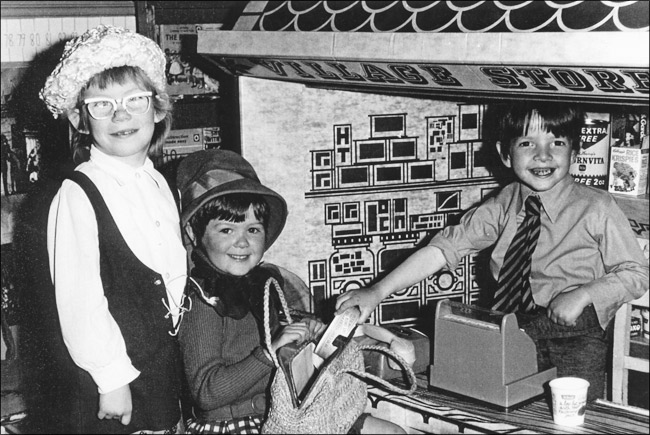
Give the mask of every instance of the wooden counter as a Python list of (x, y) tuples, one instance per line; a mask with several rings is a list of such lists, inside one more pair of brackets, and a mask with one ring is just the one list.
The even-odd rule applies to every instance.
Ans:
[(588, 405), (584, 425), (577, 427), (567, 427), (554, 424), (550, 407), (544, 398), (508, 413), (436, 392), (427, 391), (427, 380), (421, 377), (418, 381), (418, 390), (410, 397), (401, 396), (376, 387), (369, 386), (369, 399), (366, 411), (379, 418), (387, 419), (400, 425), (409, 433), (442, 433), (447, 434), (466, 433), (549, 434), (618, 434), (649, 433), (649, 422), (648, 411), (635, 408), (625, 408), (603, 401), (597, 401)]

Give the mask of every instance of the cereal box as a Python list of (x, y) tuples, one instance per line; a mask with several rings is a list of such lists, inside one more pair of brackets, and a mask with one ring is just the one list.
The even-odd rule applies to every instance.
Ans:
[(612, 147), (610, 157), (609, 180), (608, 190), (612, 193), (622, 194), (634, 196), (643, 195), (646, 193), (648, 177), (648, 166), (649, 150), (636, 148), (624, 147)]

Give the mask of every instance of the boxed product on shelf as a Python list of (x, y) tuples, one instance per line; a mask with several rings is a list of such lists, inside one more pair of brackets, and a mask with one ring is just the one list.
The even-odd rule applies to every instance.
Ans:
[(188, 53), (196, 52), (197, 34), (197, 30), (218, 30), (222, 27), (222, 23), (203, 23), (199, 24), (158, 24), (159, 36), (159, 43), (163, 51), (177, 53), (183, 52)]
[(163, 155), (166, 161), (204, 149), (203, 128), (193, 128), (191, 129), (186, 129), (172, 130), (167, 137), (163, 149)]
[(647, 108), (640, 108), (636, 110), (631, 109), (621, 113), (612, 114), (612, 135), (611, 146), (630, 147), (642, 148), (642, 144), (648, 135), (648, 124), (647, 126), (648, 117)]
[(218, 127), (209, 127), (203, 128), (203, 135), (205, 148), (219, 148), (221, 143), (221, 128), (217, 126)]
[(641, 324), (641, 319), (637, 317), (631, 317), (630, 322), (630, 337), (637, 337), (641, 336), (642, 325)]
[(581, 131), (581, 148), (570, 168), (570, 172), (576, 182), (605, 190), (607, 189), (608, 164), (610, 143), (610, 113), (587, 113), (587, 117)]
[(212, 126), (214, 127), (206, 127), (172, 130), (167, 137), (163, 149), (163, 156), (165, 162), (183, 157), (194, 152), (209, 148), (218, 148), (221, 143), (220, 127)]
[(634, 196), (643, 195), (646, 193), (648, 177), (648, 165), (649, 149), (644, 149), (616, 146), (611, 148), (610, 155), (609, 183), (608, 188), (608, 192)]
[(207, 23), (205, 24), (161, 24), (157, 26), (159, 44), (165, 53), (167, 60), (166, 70), (168, 85), (168, 92), (173, 95), (186, 94), (218, 93), (218, 82), (210, 78), (199, 68), (192, 64), (190, 55), (196, 53), (197, 35), (197, 30), (218, 30), (222, 27), (220, 23)]

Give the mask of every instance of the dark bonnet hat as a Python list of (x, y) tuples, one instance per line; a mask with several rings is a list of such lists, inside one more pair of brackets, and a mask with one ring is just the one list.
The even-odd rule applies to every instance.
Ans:
[(288, 212), (286, 203), (282, 196), (270, 189), (262, 185), (253, 167), (240, 155), (232, 151), (211, 149), (195, 152), (186, 157), (180, 162), (177, 173), (177, 186), (180, 191), (182, 208), (181, 219), (181, 226), (185, 226), (193, 215), (207, 202), (213, 198), (227, 194), (238, 193), (251, 193), (263, 195), (270, 208), (270, 215), (267, 229), (266, 242), (266, 250), (270, 247), (280, 234), (285, 224)]

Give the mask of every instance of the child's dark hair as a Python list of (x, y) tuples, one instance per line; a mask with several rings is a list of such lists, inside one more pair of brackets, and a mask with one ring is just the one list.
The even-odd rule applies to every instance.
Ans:
[(580, 149), (581, 142), (580, 137), (582, 128), (585, 122), (585, 112), (578, 104), (525, 101), (517, 102), (497, 107), (495, 139), (501, 142), (501, 152), (504, 157), (508, 157), (512, 140), (517, 137), (525, 136), (529, 130), (531, 120), (535, 114), (540, 116), (542, 123), (540, 127), (558, 137), (562, 136), (567, 138), (571, 141), (571, 145), (576, 154)]
[(165, 114), (164, 118), (155, 125), (148, 156), (155, 157), (161, 151), (167, 136), (171, 128), (172, 118), (172, 106), (168, 96), (159, 93), (153, 83), (140, 67), (132, 66), (121, 66), (105, 70), (91, 78), (79, 94), (77, 103), (80, 113), (79, 131), (74, 131), (71, 145), (74, 161), (78, 164), (85, 160), (84, 156), (76, 159), (76, 156), (83, 156), (83, 150), (89, 148), (92, 143), (92, 136), (89, 131), (89, 114), (83, 102), (85, 91), (93, 85), (103, 89), (114, 83), (122, 84), (128, 80), (132, 80), (146, 90), (152, 91), (152, 109), (158, 114)]
[(217, 197), (207, 202), (201, 207), (196, 212), (190, 219), (189, 223), (197, 240), (201, 239), (209, 222), (215, 219), (232, 222), (240, 222), (244, 221), (248, 210), (252, 205), (255, 216), (267, 230), (270, 216), (270, 208), (263, 195), (248, 193), (233, 193)]

